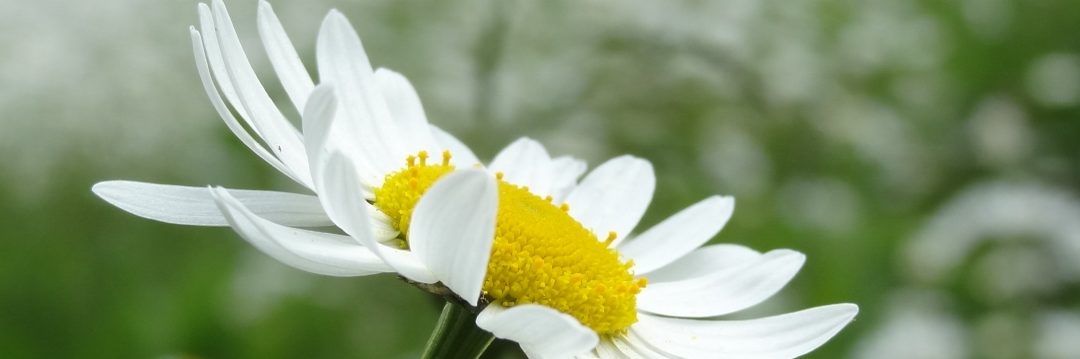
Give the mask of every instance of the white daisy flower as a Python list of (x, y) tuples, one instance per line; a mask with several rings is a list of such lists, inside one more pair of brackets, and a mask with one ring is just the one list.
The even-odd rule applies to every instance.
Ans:
[[(316, 195), (264, 191), (176, 186), (126, 181), (96, 183), (92, 191), (117, 207), (146, 218), (183, 225), (229, 226), (262, 252), (290, 266), (322, 275), (347, 276), (395, 273), (425, 289), (463, 303), (478, 313), (474, 324), (498, 337), (516, 341), (531, 358), (797, 357), (820, 346), (854, 318), (858, 307), (848, 304), (830, 305), (772, 317), (749, 320), (715, 320), (720, 316), (748, 308), (772, 296), (792, 278), (804, 262), (803, 254), (785, 249), (762, 254), (738, 245), (703, 245), (723, 228), (734, 210), (733, 198), (716, 196), (701, 201), (636, 236), (630, 237), (651, 200), (656, 181), (650, 162), (629, 155), (603, 163), (578, 182), (586, 167), (583, 161), (568, 157), (551, 158), (541, 144), (526, 138), (513, 142), (484, 167), (459, 140), (429, 124), (413, 86), (400, 74), (381, 68), (373, 70), (355, 31), (342, 14), (331, 10), (320, 28), (316, 49), (320, 85), (316, 87), (268, 2), (259, 2), (258, 30), (268, 57), (293, 105), (302, 113), (302, 132), (293, 126), (270, 98), (253, 71), (222, 1), (216, 0), (210, 6), (199, 4), (200, 29), (190, 29), (198, 70), (212, 104), (235, 135), (259, 157)], [(338, 227), (344, 235), (315, 231), (320, 227)]]

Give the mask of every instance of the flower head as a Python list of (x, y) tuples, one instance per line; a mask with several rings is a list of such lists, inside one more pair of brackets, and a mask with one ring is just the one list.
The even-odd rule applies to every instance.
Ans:
[[(516, 340), (530, 357), (718, 357), (789, 357), (803, 354), (822, 344), (853, 318), (858, 308), (845, 303), (762, 319), (734, 321), (704, 319), (736, 312), (769, 298), (791, 279), (805, 260), (801, 254), (785, 249), (762, 254), (737, 245), (702, 246), (722, 229), (734, 211), (734, 199), (714, 195), (637, 235), (632, 234), (652, 198), (656, 180), (650, 162), (628, 155), (606, 161), (579, 181), (587, 166), (573, 157), (552, 158), (538, 142), (525, 138), (515, 141), (484, 166), (463, 143), (429, 124), (416, 92), (405, 77), (388, 69), (373, 69), (352, 26), (340, 12), (330, 11), (320, 28), (316, 49), (319, 85), (312, 80), (268, 3), (258, 4), (258, 29), (268, 56), (291, 102), (302, 114), (302, 132), (293, 127), (272, 100), (253, 71), (221, 0), (199, 5), (200, 29), (190, 29), (197, 67), (210, 101), (233, 134), (265, 161), (315, 194), (172, 186), (124, 181), (101, 182), (93, 192), (124, 210), (151, 219), (187, 225), (227, 225), (260, 250), (286, 264), (318, 274), (347, 277), (392, 272), (433, 291), (461, 301), (478, 310), (477, 325), (499, 337)], [(345, 235), (306, 229), (327, 226), (337, 226)]]

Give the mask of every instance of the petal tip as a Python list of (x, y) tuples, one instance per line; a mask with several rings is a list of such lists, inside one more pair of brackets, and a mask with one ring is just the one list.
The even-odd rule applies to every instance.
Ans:
[(859, 312), (860, 308), (857, 304), (851, 303), (842, 303), (836, 305), (849, 314), (850, 318), (854, 318)]

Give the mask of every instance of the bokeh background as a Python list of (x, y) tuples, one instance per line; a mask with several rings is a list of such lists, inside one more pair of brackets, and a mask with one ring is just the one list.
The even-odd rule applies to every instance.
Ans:
[[(533, 136), (555, 153), (579, 156), (593, 165), (627, 152), (653, 161), (659, 182), (646, 226), (715, 192), (737, 197), (735, 217), (714, 242), (740, 243), (759, 250), (790, 248), (807, 253), (808, 263), (783, 293), (747, 313), (761, 316), (839, 301), (860, 304), (858, 320), (809, 358), (1080, 358), (1080, 2), (1069, 0), (922, 0), (508, 1), (278, 0), (273, 4), (310, 69), (318, 23), (329, 8), (338, 8), (353, 20), (374, 63), (403, 72), (416, 85), (431, 121), (460, 136), (485, 160), (518, 136)], [(320, 277), (288, 268), (261, 255), (228, 229), (173, 226), (132, 217), (91, 195), (91, 184), (109, 179), (286, 190), (300, 190), (237, 142), (211, 110), (193, 67), (187, 26), (196, 22), (194, 0), (132, 1), (0, 0), (0, 177), (0, 358), (122, 357), (143, 358), (412, 358), (418, 355), (437, 316), (439, 303), (390, 276), (345, 279)], [(256, 70), (286, 112), (296, 119), (263, 53), (254, 24), (255, 0), (227, 1)], [(502, 344), (489, 357), (517, 358), (514, 346)]]

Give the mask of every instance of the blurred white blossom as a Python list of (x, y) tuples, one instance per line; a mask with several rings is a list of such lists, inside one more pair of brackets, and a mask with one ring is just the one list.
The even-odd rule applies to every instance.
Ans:
[(961, 319), (943, 308), (944, 300), (941, 293), (923, 292), (908, 289), (898, 291), (889, 298), (885, 319), (854, 347), (851, 357), (855, 359), (907, 359), (911, 358), (930, 359), (948, 359), (969, 357), (971, 352), (969, 335)]
[(1028, 67), (1026, 75), (1026, 86), (1033, 99), (1044, 106), (1053, 107), (1064, 107), (1073, 106), (1080, 103), (1080, 56), (1070, 53), (1051, 53), (1038, 58)]

